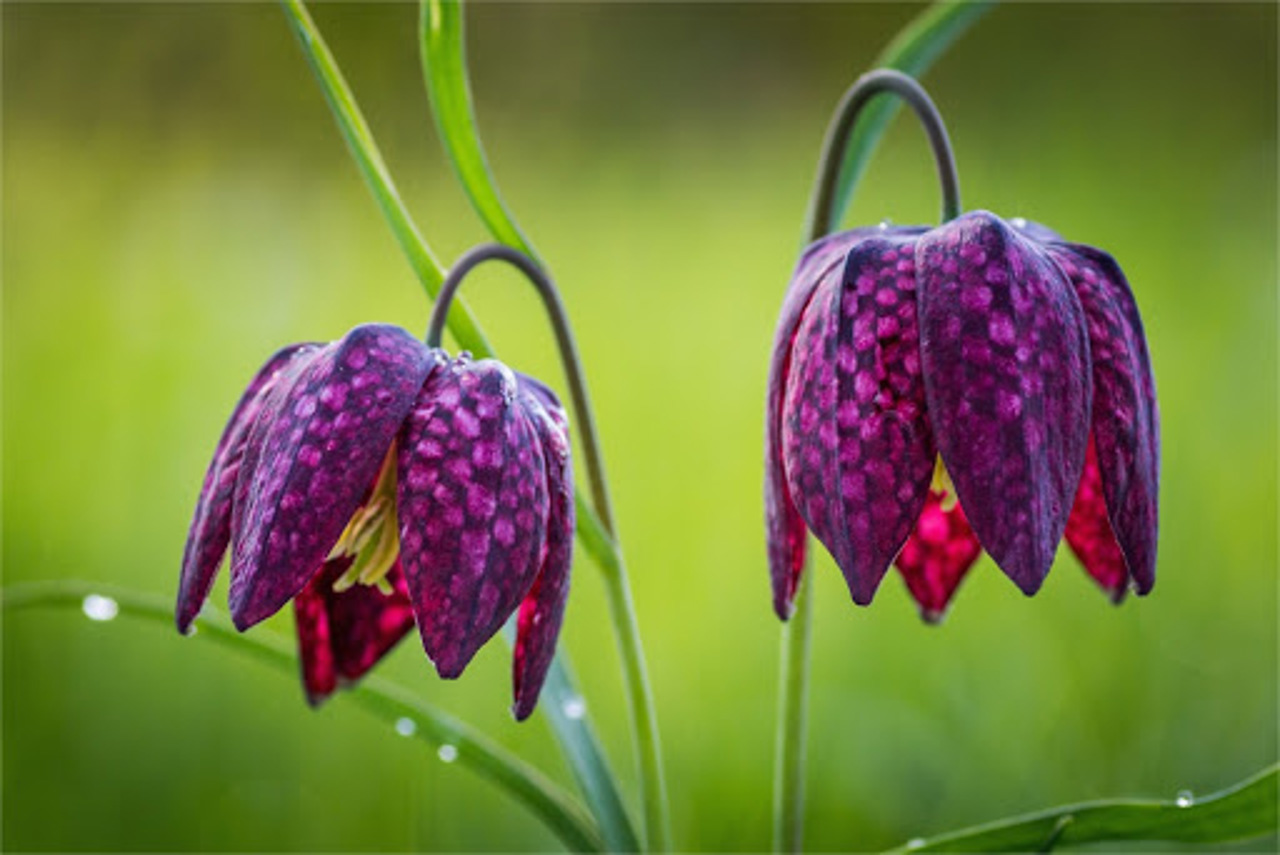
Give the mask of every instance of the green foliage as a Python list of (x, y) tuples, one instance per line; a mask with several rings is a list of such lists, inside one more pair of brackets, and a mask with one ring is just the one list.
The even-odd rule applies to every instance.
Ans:
[(1170, 801), (1132, 800), (1105, 800), (1071, 805), (995, 822), (908, 844), (895, 852), (991, 852), (1038, 851), (1091, 843), (1129, 841), (1169, 841), (1181, 843), (1214, 844), (1261, 837), (1277, 831), (1277, 780), (1280, 768), (1274, 765), (1227, 790), (1196, 800), (1189, 794)]

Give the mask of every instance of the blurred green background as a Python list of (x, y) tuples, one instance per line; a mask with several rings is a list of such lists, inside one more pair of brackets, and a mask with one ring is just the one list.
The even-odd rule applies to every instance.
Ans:
[[(1112, 608), (1064, 549), (1041, 595), (1028, 601), (985, 559), (974, 570), (943, 627), (922, 626), (898, 579), (887, 578), (873, 609), (855, 608), (826, 554), (819, 559), (807, 841), (814, 850), (864, 850), (1059, 802), (1112, 795), (1205, 794), (1277, 758), (1277, 8), (1273, 5), (1035, 5), (997, 8), (924, 78), (951, 127), (966, 205), (1032, 218), (1117, 255), (1134, 285), (1146, 323), (1162, 402), (1164, 458), (1159, 582), (1153, 596)], [(469, 43), (480, 124), (502, 188), (562, 285), (587, 360), (661, 718), (677, 840), (687, 850), (767, 849), (779, 626), (770, 610), (761, 518), (762, 399), (773, 321), (798, 248), (804, 208), (827, 115), (845, 87), (919, 8), (911, 5), (485, 5), (469, 10)], [(375, 318), (423, 329), (429, 308), (353, 167), (278, 8), (270, 4), (113, 4), (3, 4), (3, 568), (5, 584), (73, 576), (172, 595), (191, 507), (221, 425), (251, 372), (282, 342), (331, 337)], [(8, 615), (3, 626), (3, 841), (6, 850), (538, 850), (558, 845), (523, 809), (458, 764), (448, 765), (340, 698), (312, 713), (296, 683), (210, 643), (128, 620), (93, 625), (76, 611)], [(412, 5), (320, 5), (313, 13), (347, 73), (423, 231), (445, 263), (485, 236), (441, 155), (419, 77)], [(508, 650), (491, 643), (460, 682), (440, 682), (410, 639), (381, 671), (481, 727), (571, 786), (542, 718), (517, 727), (509, 718)], [(634, 780), (620, 679), (596, 570), (581, 560), (563, 637), (617, 770)], [(900, 118), (872, 165), (849, 221), (932, 221), (938, 205), (933, 168), (920, 129)], [(466, 292), (507, 361), (561, 384), (538, 301), (511, 272), (480, 271)], [(289, 613), (254, 631), (290, 633)]]

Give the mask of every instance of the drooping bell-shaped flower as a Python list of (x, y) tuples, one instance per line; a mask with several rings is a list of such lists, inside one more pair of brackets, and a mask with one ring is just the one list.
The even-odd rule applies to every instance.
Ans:
[(567, 596), (574, 516), (567, 419), (557, 399), (545, 386), (493, 360), (451, 359), (397, 327), (365, 324), (330, 345), (301, 344), (278, 352), (257, 374), (230, 418), (206, 476), (184, 555), (177, 611), (179, 630), (190, 627), (206, 597), (229, 544), (231, 553), (230, 611), (237, 628), (246, 629), (294, 601), (307, 697), (318, 703), (339, 685), (359, 678), (416, 624), (428, 654), (443, 677), (457, 677), (477, 651), (517, 609), (516, 716), (522, 719), (532, 711), (552, 657)]
[(889, 564), (896, 562), (926, 618), (938, 618), (982, 548), (1028, 596), (1040, 588), (1064, 534), (1090, 574), (1117, 600), (1131, 586), (1144, 595), (1154, 585), (1159, 457), (1158, 417), (1151, 368), (1136, 304), (1120, 268), (1102, 251), (1065, 241), (1046, 228), (977, 211), (937, 227), (879, 227), (836, 234), (812, 244), (798, 263), (779, 321), (769, 375), (765, 491), (769, 552), (776, 613), (787, 618), (804, 563), (806, 527), (832, 552), (858, 604), (869, 604)]

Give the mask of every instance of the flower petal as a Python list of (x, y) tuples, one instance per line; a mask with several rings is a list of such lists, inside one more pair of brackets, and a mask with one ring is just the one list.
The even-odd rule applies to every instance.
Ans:
[(987, 212), (972, 212), (925, 235), (919, 243), (921, 348), (929, 410), (938, 446), (972, 527), (997, 564), (1028, 595), (1040, 589), (1064, 530), (1084, 463), (1092, 390), (1087, 333), (1079, 298), (1060, 270), (1039, 246)]
[(348, 556), (325, 562), (322, 568), (294, 598), (295, 615), (304, 685), (309, 703), (315, 707), (337, 688), (358, 681), (413, 628), (414, 619), (403, 575), (397, 563), (385, 576), (392, 592), (385, 593), (376, 587), (356, 584), (338, 593), (333, 586), (354, 560)]
[(237, 627), (244, 629), (273, 614), (299, 591), (322, 564), (372, 484), (398, 430), (428, 374), (442, 357), (396, 326), (363, 325), (318, 352), (292, 385), (268, 399), (250, 437), (246, 465), (251, 454), (254, 466), (240, 471), (232, 529), (232, 576), (230, 608)]
[(470, 363), (466, 358), (455, 360), (433, 374), (423, 388), (400, 433), (398, 456), (401, 557), (424, 648), (443, 678), (457, 677), (477, 651), (503, 624), (532, 587), (544, 554), (548, 505), (545, 460), (533, 426), (517, 401), (517, 382), (509, 368), (491, 359)]
[(1133, 295), (1122, 272), (1110, 255), (1083, 245), (1052, 244), (1048, 250), (1074, 284), (1088, 323), (1095, 392), (1092, 413), (1093, 437), (1108, 520), (1139, 594), (1148, 593), (1154, 584), (1158, 527), (1158, 491), (1160, 460), (1159, 416), (1153, 376), (1141, 321)]
[(936, 456), (926, 415), (918, 345), (913, 246), (918, 229), (867, 237), (850, 250), (846, 263), (827, 274), (804, 315), (796, 337), (784, 411), (783, 443), (788, 481), (801, 515), (840, 565), (855, 603), (869, 604), (890, 563), (908, 537), (926, 499)]
[(774, 610), (780, 619), (787, 620), (792, 612), (794, 599), (806, 558), (806, 531), (804, 522), (795, 506), (787, 482), (782, 445), (784, 399), (791, 368), (795, 340), (801, 318), (807, 308), (820, 281), (833, 269), (841, 265), (851, 247), (877, 230), (863, 228), (828, 236), (812, 244), (804, 251), (791, 278), (776, 328), (769, 369), (766, 408), (765, 472), (764, 495), (767, 547), (772, 582)]
[(962, 508), (958, 501), (949, 511), (943, 508), (944, 494), (932, 490), (917, 524), (895, 561), (911, 595), (917, 602), (922, 618), (928, 623), (937, 623), (942, 619), (955, 592), (970, 568), (980, 556), (981, 548), (969, 525)]
[(1120, 603), (1127, 591), (1129, 575), (1125, 560), (1114, 535), (1107, 514), (1102, 481), (1095, 450), (1096, 444), (1092, 436), (1088, 448), (1085, 466), (1065, 532), (1066, 540), (1087, 571), (1112, 598), (1114, 602)]
[(549, 502), (545, 556), (532, 588), (519, 606), (516, 642), (513, 654), (513, 712), (517, 720), (524, 720), (532, 713), (555, 653), (556, 643), (568, 597), (575, 522), (574, 486), (566, 415), (554, 395), (540, 384), (531, 388), (526, 377), (520, 374), (520, 385), (525, 396), (522, 400), (541, 443), (545, 463)]
[(305, 343), (288, 346), (277, 352), (259, 369), (235, 407), (218, 443), (205, 477), (185, 546), (176, 609), (176, 622), (180, 632), (187, 632), (209, 593), (229, 542), (234, 488), (243, 458), (245, 441), (265, 397), (279, 375), (297, 358), (314, 350), (317, 345)]

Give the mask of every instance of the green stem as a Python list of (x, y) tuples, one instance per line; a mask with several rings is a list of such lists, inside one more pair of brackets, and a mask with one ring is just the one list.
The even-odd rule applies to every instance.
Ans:
[[(977, 21), (995, 6), (994, 0), (939, 0), (919, 14), (891, 41), (870, 66), (874, 68), (892, 68), (918, 78)], [(837, 224), (842, 221), (872, 154), (900, 107), (898, 99), (880, 98), (867, 107), (845, 150), (832, 202), (832, 221)]]
[(859, 119), (878, 94), (892, 94), (909, 104), (915, 111), (924, 126), (934, 154), (942, 193), (942, 218), (944, 222), (955, 218), (962, 211), (954, 157), (945, 126), (937, 109), (925, 90), (911, 77), (891, 69), (877, 69), (862, 76), (849, 88), (836, 109), (824, 140), (818, 174), (807, 218), (807, 235), (809, 243), (824, 236), (838, 224), (834, 202), (844, 153)]
[[(630, 708), (645, 811), (646, 844), (650, 850), (664, 851), (670, 848), (666, 793), (655, 709), (644, 663), (643, 652), (622, 553), (615, 540), (611, 500), (583, 371), (567, 312), (550, 277), (531, 258), (510, 246), (497, 243), (476, 246), (458, 259), (443, 284), (428, 325), (426, 344), (438, 348), (450, 306), (467, 274), (485, 260), (502, 260), (516, 267), (537, 290), (543, 302), (556, 338), (577, 420), (595, 512), (586, 515), (588, 530), (598, 527), (602, 532), (591, 532), (589, 550), (595, 552), (604, 577), (611, 618), (615, 630)], [(577, 500), (579, 532), (583, 530), (584, 502)]]
[[(428, 296), (434, 298), (444, 278), (444, 271), (414, 223), (393, 181), (370, 129), (333, 56), (301, 0), (281, 0), (287, 20), (299, 42), (352, 155), (397, 241)], [(487, 356), (492, 352), (473, 314), (464, 304), (450, 319), (450, 331), (477, 356)]]
[[(407, 258), (427, 293), (435, 297), (445, 275), (412, 221), (392, 181), (372, 135), (332, 55), (301, 0), (282, 0), (283, 8), (353, 156)], [(543, 709), (552, 726), (562, 752), (583, 792), (611, 848), (622, 850), (638, 849), (617, 785), (587, 716), (568, 718), (563, 709), (579, 697), (564, 656), (558, 652), (543, 688)], [(448, 315), (448, 328), (458, 346), (481, 358), (495, 354), (471, 312), (462, 303)], [(614, 561), (615, 545), (595, 514), (578, 513), (577, 530), (582, 543), (598, 564)], [(585, 506), (580, 491), (575, 490), (578, 508)]]
[(784, 624), (779, 686), (779, 725), (776, 742), (774, 795), (774, 852), (796, 853), (803, 850), (804, 778), (807, 737), (807, 715), (813, 600), (813, 575), (806, 566), (802, 574), (791, 620)]
[[(378, 677), (370, 677), (346, 694), (351, 700), (388, 724), (403, 727), (402, 720), (413, 722), (412, 734), (433, 746), (453, 746), (458, 762), (486, 777), (531, 810), (573, 851), (602, 852), (602, 836), (582, 807), (540, 772), (462, 722), (417, 699), (398, 686)], [(108, 597), (122, 614), (138, 617), (169, 627), (172, 623), (172, 602), (159, 596), (84, 582), (70, 580), (17, 585), (0, 590), (0, 602), (4, 611), (33, 608), (82, 608), (87, 597)], [(198, 636), (239, 651), (289, 674), (297, 674), (296, 656), (282, 640), (267, 633), (241, 634), (227, 619), (204, 610), (194, 624)]]

